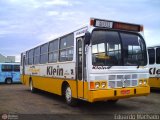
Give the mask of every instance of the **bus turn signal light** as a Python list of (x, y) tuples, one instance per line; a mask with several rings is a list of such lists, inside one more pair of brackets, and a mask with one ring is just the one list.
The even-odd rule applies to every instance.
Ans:
[(140, 27), (140, 31), (143, 31), (144, 29), (145, 28), (141, 25)]
[(91, 19), (90, 21), (90, 25), (93, 26), (94, 26), (94, 19)]
[(95, 83), (94, 82), (90, 82), (90, 89), (95, 89)]

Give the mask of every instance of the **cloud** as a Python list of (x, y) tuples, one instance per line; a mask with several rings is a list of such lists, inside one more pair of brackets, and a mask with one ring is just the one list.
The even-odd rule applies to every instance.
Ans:
[(57, 11), (48, 11), (47, 14), (49, 16), (54, 16), (59, 15), (59, 12)]
[(160, 35), (160, 31), (158, 30), (159, 31), (152, 29), (145, 29), (144, 32), (144, 37), (146, 41), (147, 46), (152, 46), (153, 45), (160, 44), (159, 42), (159, 38), (155, 35)]
[(42, 6), (42, 2), (41, 4), (40, 0), (8, 0), (5, 2), (9, 4), (7, 5), (16, 6), (32, 9), (30, 8), (35, 8), (33, 9), (38, 8)]
[(13, 33), (11, 31), (5, 30), (0, 30), (0, 35), (3, 35)]
[[(145, 32), (145, 36), (147, 44), (158, 43), (159, 34), (160, 18), (158, 15), (160, 11), (160, 2), (158, 2), (147, 0), (140, 0), (142, 1), (136, 0), (131, 1), (125, 0), (104, 0), (96, 1), (90, 0), (86, 1), (74, 0), (0, 0), (0, 34), (1, 40), (0, 51), (7, 54), (17, 54), (17, 52), (26, 50), (33, 47), (53, 39), (82, 27), (88, 23), (89, 23), (89, 18), (92, 17), (128, 22), (142, 24), (144, 25)], [(11, 45), (9, 41), (14, 41)], [(7, 48), (9, 47), (12, 49), (4, 49), (2, 48)], [(13, 47), (14, 43), (17, 45)]]
[(38, 37), (40, 41), (39, 45), (44, 43), (55, 39), (61, 36), (62, 35), (64, 34), (62, 33), (45, 33), (41, 35), (38, 36), (40, 37)]
[(0, 26), (4, 26), (9, 24), (9, 21), (4, 20), (0, 20)]
[(72, 5), (69, 1), (63, 0), (52, 0), (45, 2), (45, 5), (50, 6), (54, 5), (59, 6), (72, 6)]

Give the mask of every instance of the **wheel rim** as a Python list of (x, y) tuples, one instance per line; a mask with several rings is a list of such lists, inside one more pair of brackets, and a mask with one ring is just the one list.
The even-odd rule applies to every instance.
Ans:
[(11, 79), (7, 79), (7, 84), (11, 84)]
[(30, 90), (32, 91), (33, 90), (32, 81), (30, 83)]
[(66, 92), (65, 96), (66, 94), (66, 98), (67, 102), (70, 102), (72, 97), (71, 95), (71, 91), (70, 87), (67, 87)]

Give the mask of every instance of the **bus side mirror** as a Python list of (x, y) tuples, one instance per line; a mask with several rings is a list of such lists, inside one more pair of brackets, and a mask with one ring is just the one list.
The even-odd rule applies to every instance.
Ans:
[(90, 44), (91, 34), (88, 32), (86, 32), (84, 37), (85, 37), (84, 43), (89, 45)]

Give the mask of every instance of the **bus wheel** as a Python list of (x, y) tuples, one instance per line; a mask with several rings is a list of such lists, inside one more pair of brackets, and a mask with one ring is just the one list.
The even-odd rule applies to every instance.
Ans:
[(7, 78), (6, 80), (6, 84), (11, 84), (12, 83), (12, 79), (11, 78)]
[(117, 99), (115, 100), (108, 100), (107, 102), (110, 104), (117, 104), (115, 103), (119, 100)]
[(67, 85), (65, 91), (65, 99), (67, 104), (71, 106), (75, 106), (77, 104), (77, 100), (72, 97), (72, 93), (71, 89), (69, 85)]
[(29, 85), (30, 86), (30, 90), (33, 94), (35, 92), (35, 88), (33, 87), (33, 83), (31, 79)]

